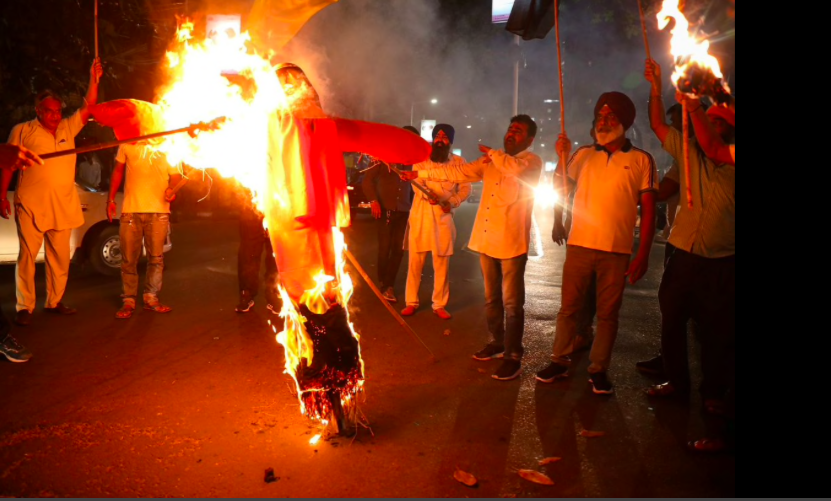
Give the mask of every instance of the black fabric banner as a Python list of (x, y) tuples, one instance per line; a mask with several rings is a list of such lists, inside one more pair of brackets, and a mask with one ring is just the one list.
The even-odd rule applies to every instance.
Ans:
[(507, 31), (520, 36), (525, 40), (540, 39), (544, 39), (554, 26), (554, 0), (516, 0), (513, 6), (506, 28)]

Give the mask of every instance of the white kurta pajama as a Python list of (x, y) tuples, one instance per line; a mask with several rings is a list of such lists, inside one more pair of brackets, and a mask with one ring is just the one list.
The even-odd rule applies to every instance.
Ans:
[[(35, 165), (20, 173), (14, 201), (20, 248), (16, 270), (17, 311), (26, 310), (32, 312), (35, 307), (35, 259), (44, 241), (46, 245), (46, 308), (54, 308), (62, 299), (65, 292), (70, 262), (70, 241), (72, 229), (85, 224), (75, 183), (75, 154), (44, 161), (44, 165)], [(80, 111), (61, 121), (54, 135), (42, 126), (37, 119), (15, 126), (10, 134), (9, 143), (23, 146), (41, 155), (75, 148), (74, 138), (84, 127)]]
[[(455, 209), (469, 197), (471, 189), (469, 183), (462, 183), (431, 181), (422, 179), (415, 181), (426, 187), (438, 197), (441, 202), (449, 202), (453, 210), (446, 214), (439, 205), (431, 205), (426, 195), (416, 189), (409, 221), (408, 234), (405, 240), (406, 248), (409, 252), (409, 261), (406, 291), (406, 302), (408, 306), (419, 306), (418, 292), (420, 287), (423, 269), (428, 253), (433, 254), (434, 282), (432, 309), (445, 308), (449, 300), (449, 261), (454, 252), (456, 233), (453, 213)], [(457, 167), (465, 164), (465, 159), (452, 154), (447, 163), (437, 163), (430, 160), (414, 165), (413, 171), (427, 171), (438, 168), (449, 167)]]

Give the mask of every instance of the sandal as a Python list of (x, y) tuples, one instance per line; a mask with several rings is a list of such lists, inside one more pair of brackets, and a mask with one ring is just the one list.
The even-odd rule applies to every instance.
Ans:
[(135, 309), (135, 304), (130, 303), (125, 301), (122, 306), (116, 313), (116, 318), (121, 319), (128, 319), (132, 316)]
[(158, 313), (167, 313), (172, 311), (171, 307), (164, 305), (159, 302), (152, 303), (144, 303), (144, 309)]
[(704, 438), (696, 441), (692, 441), (688, 443), (688, 447), (692, 452), (709, 453), (719, 453), (728, 451), (727, 443), (723, 439), (717, 438)]
[(683, 389), (679, 389), (675, 387), (672, 383), (668, 382), (653, 386), (647, 389), (647, 395), (651, 397), (666, 398), (679, 395), (677, 394), (686, 394), (687, 390)]

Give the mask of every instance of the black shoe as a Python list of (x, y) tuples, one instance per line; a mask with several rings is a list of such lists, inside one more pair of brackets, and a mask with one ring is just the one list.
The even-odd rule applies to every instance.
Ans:
[(19, 310), (16, 314), (14, 321), (16, 325), (22, 326), (26, 326), (30, 325), (31, 321), (31, 313), (27, 310)]
[(652, 359), (644, 361), (637, 362), (636, 367), (638, 371), (644, 374), (655, 376), (662, 376), (664, 373), (664, 365), (662, 356), (658, 354), (658, 356)]
[(521, 364), (518, 360), (505, 359), (492, 376), (495, 380), (506, 381), (513, 380), (519, 376), (521, 372)]
[(240, 300), (239, 304), (235, 308), (236, 313), (249, 313), (255, 304), (253, 299), (249, 292), (243, 290), (240, 295)]
[(552, 362), (548, 367), (536, 373), (536, 379), (541, 382), (546, 383), (551, 383), (558, 379), (564, 378), (568, 376), (568, 368), (569, 367)]
[(609, 380), (605, 372), (601, 372), (592, 374), (589, 380), (593, 387), (593, 393), (600, 395), (610, 395), (614, 393), (614, 389), (612, 384)]
[(504, 351), (504, 347), (499, 347), (488, 344), (481, 350), (473, 355), (473, 359), (480, 361), (486, 361), (503, 358)]
[(54, 307), (52, 308), (45, 307), (44, 310), (45, 312), (50, 313), (64, 315), (72, 315), (77, 313), (76, 309), (69, 307), (60, 302)]

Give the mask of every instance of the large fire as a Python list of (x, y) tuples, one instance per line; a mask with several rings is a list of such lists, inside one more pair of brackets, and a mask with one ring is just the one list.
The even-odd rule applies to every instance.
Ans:
[(675, 60), (675, 69), (672, 77), (672, 81), (680, 91), (701, 96), (708, 95), (721, 104), (728, 103), (730, 96), (730, 90), (723, 77), (718, 60), (709, 53), (710, 43), (706, 40), (700, 40), (691, 33), (690, 24), (681, 10), (681, 0), (664, 0), (661, 11), (657, 14), (659, 29), (664, 30), (672, 18), (676, 21), (672, 31), (671, 52)]
[[(204, 41), (193, 39), (193, 25), (185, 22), (180, 28), (176, 42), (167, 55), (169, 78), (157, 101), (161, 108), (165, 129), (174, 129), (199, 121), (209, 121), (221, 116), (228, 118), (218, 131), (199, 134), (195, 139), (173, 136), (157, 147), (174, 163), (182, 162), (198, 169), (214, 168), (224, 177), (232, 177), (251, 190), (256, 205), (265, 215), (268, 224), (269, 204), (285, 205), (286, 193), (281, 193), (269, 179), (274, 145), (285, 139), (274, 135), (292, 133), (287, 128), (274, 127), (275, 117), (291, 116), (293, 109), (274, 67), (268, 59), (251, 51), (248, 36), (223, 33)], [(346, 247), (343, 235), (338, 228), (332, 228), (336, 266), (333, 273), (321, 269), (307, 281), (317, 285), (302, 294), (293, 294), (281, 286), (283, 330), (277, 335), (277, 340), (285, 349), (285, 370), (295, 381), (302, 413), (324, 425), (336, 422), (338, 432), (357, 423), (357, 401), (362, 392), (364, 380), (363, 362), (360, 356), (359, 338), (349, 319), (347, 306), (353, 291), (353, 283), (345, 269), (344, 253)], [(294, 161), (301, 162), (299, 153)]]

